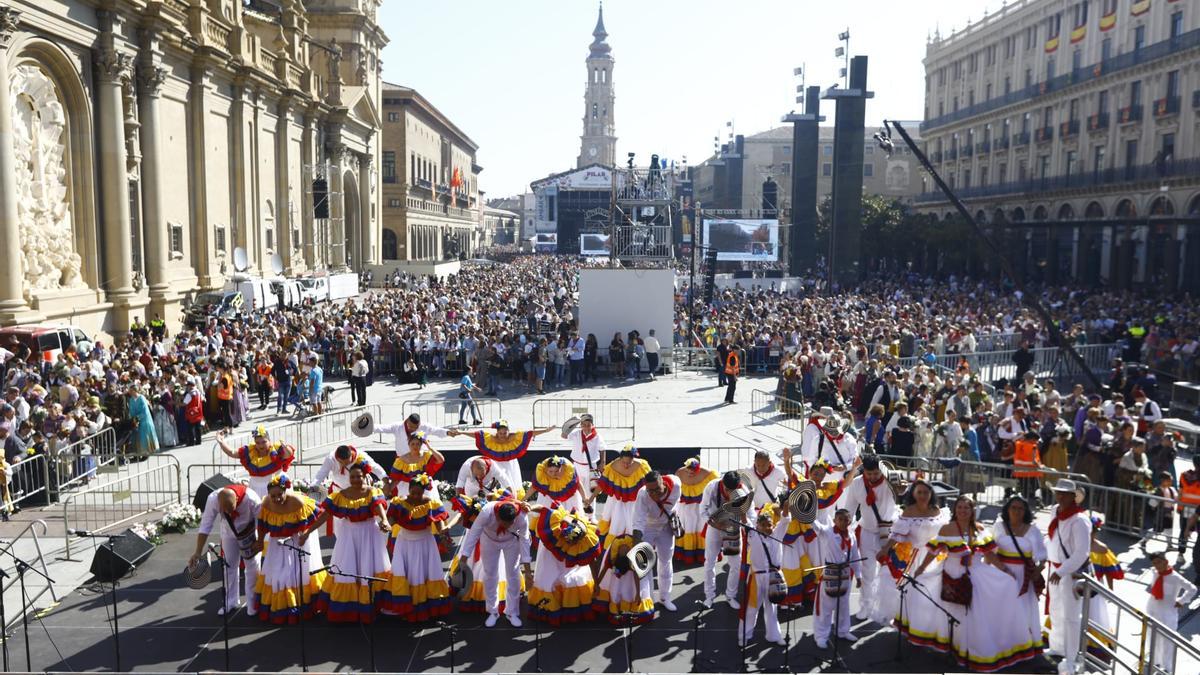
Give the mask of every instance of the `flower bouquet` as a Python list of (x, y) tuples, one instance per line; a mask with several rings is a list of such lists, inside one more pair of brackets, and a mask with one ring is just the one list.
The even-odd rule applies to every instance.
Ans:
[(160, 523), (156, 522), (135, 523), (130, 527), (130, 531), (156, 546), (163, 544), (165, 541), (161, 534)]
[(184, 533), (200, 524), (201, 512), (194, 506), (190, 504), (177, 503), (167, 506), (163, 517), (158, 524), (160, 531), (166, 533)]

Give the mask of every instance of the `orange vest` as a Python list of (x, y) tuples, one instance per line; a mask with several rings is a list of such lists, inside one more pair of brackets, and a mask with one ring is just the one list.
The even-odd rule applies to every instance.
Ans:
[(1183, 473), (1179, 478), (1180, 490), (1179, 501), (1184, 504), (1200, 506), (1200, 472), (1192, 470)]
[(234, 395), (233, 378), (228, 375), (221, 375), (218, 381), (217, 388), (217, 397), (221, 400), (232, 400)]
[(1013, 478), (1038, 478), (1043, 475), (1038, 469), (1040, 465), (1039, 447), (1037, 441), (1020, 438), (1014, 442), (1013, 473)]
[(725, 374), (735, 376), (739, 374), (740, 370), (738, 352), (736, 349), (731, 349), (727, 356), (725, 367)]

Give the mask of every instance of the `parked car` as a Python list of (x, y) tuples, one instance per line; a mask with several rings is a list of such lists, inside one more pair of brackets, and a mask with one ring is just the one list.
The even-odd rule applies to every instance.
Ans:
[(84, 330), (77, 326), (71, 325), (43, 324), (26, 324), (0, 328), (0, 346), (10, 347), (14, 345), (22, 345), (28, 347), (34, 354), (41, 353), (43, 360), (54, 360), (66, 349), (73, 346), (78, 353), (90, 352), (93, 346), (93, 341)]
[(184, 314), (184, 325), (191, 327), (198, 327), (206, 325), (211, 318), (233, 318), (243, 310), (245, 301), (241, 293), (237, 291), (216, 291), (200, 293), (195, 296)]
[(329, 300), (329, 286), (327, 277), (306, 277), (296, 279), (300, 286), (301, 297), (304, 302), (319, 303)]

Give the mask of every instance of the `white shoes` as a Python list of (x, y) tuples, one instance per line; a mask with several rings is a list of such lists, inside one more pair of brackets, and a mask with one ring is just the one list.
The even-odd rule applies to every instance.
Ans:
[(710, 597), (706, 597), (702, 602), (702, 604), (706, 609), (710, 609), (713, 605), (714, 599)]
[(733, 598), (728, 598), (728, 602), (731, 607), (736, 610), (740, 609), (741, 606), (737, 599)]
[(673, 612), (677, 611), (677, 606), (668, 598), (662, 598), (661, 603), (662, 607), (668, 611)]
[(778, 637), (773, 639), (768, 639), (768, 642), (774, 643), (774, 644), (782, 646), (787, 645), (783, 637)]
[(816, 645), (819, 649), (823, 650), (829, 647), (828, 641), (816, 640)]
[(489, 614), (486, 619), (484, 623), (485, 627), (489, 628), (494, 627), (497, 623), (499, 618), (498, 614)]
[(850, 633), (840, 634), (838, 637), (846, 642), (853, 643), (857, 641), (857, 637)]
[[(241, 606), (240, 602), (239, 604), (229, 607), (223, 606), (218, 608), (216, 612), (217, 616), (223, 616), (228, 613), (231, 617)], [(257, 614), (255, 612), (247, 612), (251, 615)]]
[(508, 621), (513, 627), (517, 628), (522, 627), (523, 623), (519, 616), (506, 614), (505, 616)]

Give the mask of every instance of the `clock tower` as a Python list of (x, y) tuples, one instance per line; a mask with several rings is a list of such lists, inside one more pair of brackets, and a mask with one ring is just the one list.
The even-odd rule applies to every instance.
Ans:
[(611, 54), (611, 48), (606, 41), (607, 34), (603, 21), (603, 9), (601, 3), (598, 19), (593, 32), (594, 39), (590, 46), (587, 61), (587, 85), (585, 95), (585, 110), (581, 140), (581, 149), (577, 162), (577, 168), (597, 163), (610, 167), (615, 166), (615, 138), (614, 107), (615, 98), (612, 80), (614, 60)]

